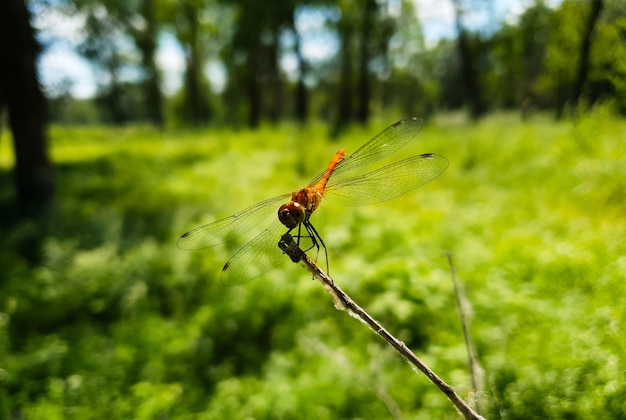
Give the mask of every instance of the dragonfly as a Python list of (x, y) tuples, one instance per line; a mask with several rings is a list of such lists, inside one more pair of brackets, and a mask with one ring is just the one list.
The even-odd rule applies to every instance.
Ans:
[(221, 273), (222, 283), (226, 285), (240, 284), (261, 276), (288, 259), (276, 245), (285, 228), (289, 234), (296, 229), (295, 237), (299, 244), (307, 244), (306, 251), (323, 248), (328, 264), (328, 255), (326, 245), (311, 219), (323, 200), (335, 204), (350, 206), (370, 205), (389, 201), (425, 184), (441, 175), (448, 166), (448, 160), (441, 155), (430, 153), (410, 157), (358, 176), (342, 179), (341, 175), (349, 171), (375, 163), (388, 157), (410, 142), (418, 133), (422, 125), (422, 120), (414, 117), (399, 121), (384, 130), (368, 141), (347, 158), (343, 149), (335, 154), (324, 171), (318, 175), (304, 188), (267, 199), (230, 216), (196, 228), (182, 235), (176, 243), (179, 248), (189, 250), (209, 248), (232, 241), (263, 228), (257, 235), (239, 249), (224, 266)]

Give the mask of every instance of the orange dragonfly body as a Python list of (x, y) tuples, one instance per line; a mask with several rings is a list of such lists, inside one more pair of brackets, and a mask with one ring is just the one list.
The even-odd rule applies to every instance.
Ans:
[[(338, 176), (347, 171), (373, 163), (388, 157), (414, 138), (421, 126), (421, 119), (411, 118), (395, 123), (367, 142), (346, 159), (343, 149), (337, 152), (325, 170), (312, 180), (305, 188), (268, 199), (228, 217), (194, 229), (182, 235), (176, 244), (182, 249), (199, 249), (211, 247), (237, 238), (249, 233), (259, 226), (267, 226), (264, 230), (235, 253), (222, 269), (222, 283), (227, 284), (238, 284), (257, 277), (287, 260), (277, 245), (279, 239), (281, 226), (290, 232), (297, 228), (296, 240), (306, 240), (309, 249), (323, 247), (326, 254), (326, 245), (309, 219), (320, 205), (323, 199), (341, 205), (364, 205), (380, 203), (393, 199), (438, 177), (449, 166), (446, 157), (431, 153), (415, 156), (396, 162), (360, 176), (334, 181)], [(270, 219), (280, 202), (278, 217)], [(306, 235), (301, 231), (304, 225)]]

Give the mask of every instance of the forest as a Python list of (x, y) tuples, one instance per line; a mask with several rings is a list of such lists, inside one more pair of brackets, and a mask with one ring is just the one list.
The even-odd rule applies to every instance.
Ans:
[[(280, 1), (265, 3), (249, 0), (104, 0), (31, 0), (37, 9), (55, 7), (58, 13), (80, 20), (82, 26), (74, 41), (76, 51), (91, 62), (99, 82), (90, 112), (71, 101), (72, 80), (63, 79), (50, 88), (52, 117), (60, 122), (123, 123), (139, 121), (159, 125), (204, 125), (214, 123), (255, 127), (264, 122), (326, 120), (335, 131), (354, 122), (364, 124), (373, 116), (389, 110), (405, 115), (427, 116), (439, 110), (465, 109), (476, 119), (495, 109), (519, 110), (525, 114), (546, 110), (558, 116), (575, 109), (610, 100), (620, 114), (626, 113), (626, 43), (626, 6), (622, 0), (564, 1), (554, 8), (542, 0), (535, 1), (518, 14), (500, 19), (494, 10), (499, 2), (467, 0), (444, 2), (454, 15), (454, 37), (428, 40), (424, 32), (428, 23), (418, 19), (419, 4), (407, 0), (387, 1)], [(163, 69), (159, 67), (158, 48), (165, 36), (175, 40), (184, 58), (180, 88), (166, 96), (163, 91)], [(54, 40), (43, 18), (43, 47)], [(208, 73), (213, 73), (221, 68), (220, 86), (212, 86)]]
[[(623, 419), (626, 415), (626, 173), (626, 2), (622, 0), (505, 1), (473, 0), (256, 1), (252, 0), (1, 0), (0, 5), (0, 419)], [(277, 246), (287, 231), (348, 296), (450, 386), (445, 393), (368, 327), (345, 310), (325, 287)], [(47, 57), (60, 48), (71, 52), (57, 74)], [(88, 64), (91, 77), (74, 77), (72, 56)], [(294, 204), (303, 190), (320, 193)], [(449, 32), (436, 28), (444, 15)], [(461, 412), (451, 393), (470, 409)], [(89, 96), (78, 88), (92, 83)]]

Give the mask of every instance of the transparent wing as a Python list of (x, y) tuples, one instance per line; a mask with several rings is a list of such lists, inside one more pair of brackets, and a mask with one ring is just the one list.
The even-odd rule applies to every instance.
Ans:
[[(194, 229), (181, 236), (176, 244), (183, 249), (198, 249), (211, 247), (241, 236), (269, 223), (268, 227), (235, 253), (222, 269), (222, 282), (227, 285), (239, 284), (254, 279), (287, 260), (277, 245), (281, 230), (286, 228), (275, 218), (279, 203), (288, 201), (291, 194), (284, 194), (266, 200), (224, 219)], [(364, 175), (328, 184), (323, 196), (339, 204), (350, 205), (372, 204), (390, 200), (424, 184), (440, 175), (446, 169), (448, 162), (444, 157), (432, 154), (413, 157), (390, 165)], [(414, 138), (423, 122), (415, 117), (397, 122), (373, 138), (336, 166), (333, 175), (337, 175), (352, 169), (370, 164), (390, 156)], [(303, 232), (298, 232), (301, 245), (309, 249), (313, 246), (312, 239)], [(310, 183), (315, 184), (325, 174), (323, 172)], [(272, 215), (274, 220), (268, 221)]]
[(366, 205), (380, 203), (393, 199), (426, 183), (436, 178), (443, 173), (448, 166), (448, 161), (445, 157), (435, 154), (424, 154), (405, 159), (360, 176), (329, 183), (324, 192), (324, 198), (334, 203), (347, 206)]
[[(387, 128), (367, 142), (357, 150), (338, 164), (335, 168), (332, 176), (334, 177), (349, 170), (367, 165), (383, 159), (394, 153), (413, 139), (419, 131), (422, 125), (422, 120), (414, 117), (399, 121)], [(317, 183), (325, 173), (323, 171), (308, 184), (311, 185)]]
[(260, 276), (275, 267), (287, 261), (289, 257), (285, 256), (277, 245), (281, 235), (280, 230), (287, 230), (277, 219), (251, 241), (237, 251), (223, 267), (221, 278), (224, 285), (232, 285), (241, 284), (254, 279)]
[[(223, 267), (221, 278), (223, 284), (230, 286), (245, 283), (258, 277), (275, 267), (289, 260), (288, 256), (284, 255), (278, 246), (278, 242), (282, 234), (288, 230), (276, 219), (270, 225), (251, 241), (237, 251)], [(306, 231), (302, 226), (301, 229), (295, 229), (292, 234), (296, 239), (302, 249), (307, 250), (313, 249), (313, 243), (311, 237), (307, 236)]]
[(286, 202), (289, 198), (291, 194), (285, 194), (268, 199), (228, 217), (194, 229), (182, 235), (177, 242), (177, 246), (182, 249), (200, 249), (214, 246), (241, 236), (262, 225), (272, 215), (276, 216), (279, 202)]

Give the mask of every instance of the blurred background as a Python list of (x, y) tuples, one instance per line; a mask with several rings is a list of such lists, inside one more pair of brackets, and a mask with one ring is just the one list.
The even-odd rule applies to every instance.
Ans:
[(522, 112), (547, 111), (560, 115), (569, 107), (613, 100), (619, 113), (626, 112), (623, 35), (625, 6), (622, 0), (588, 1), (459, 0), (439, 1), (280, 1), (268, 3), (206, 0), (182, 1), (151, 0), (139, 1), (43, 0), (28, 2), (40, 49), (38, 67), (40, 79), (50, 103), (50, 117), (53, 122), (118, 124), (136, 122), (158, 125), (219, 124), (257, 126), (263, 121), (323, 119), (337, 129), (354, 121), (364, 123), (382, 111), (395, 109), (403, 115), (427, 116), (439, 110), (467, 109), (475, 119), (496, 109), (516, 109)]
[[(0, 9), (0, 419), (115, 418), (314, 418), (459, 418), (447, 399), (362, 325), (333, 308), (331, 297), (299, 267), (286, 264), (245, 285), (229, 287), (220, 284), (220, 269), (247, 238), (195, 253), (174, 246), (181, 233), (231, 214), (264, 199), (302, 187), (323, 168), (339, 147), (350, 153), (394, 121), (415, 115), (425, 120), (421, 133), (393, 159), (434, 152), (448, 157), (450, 167), (438, 180), (387, 204), (349, 208), (323, 205), (323, 221), (316, 225), (328, 247), (331, 272), (338, 283), (488, 418), (624, 418), (626, 414), (626, 309), (626, 153), (626, 2), (622, 0), (365, 0), (361, 1), (147, 0), (1, 0)], [(468, 322), (476, 354), (472, 379), (445, 251), (451, 251), (469, 310)]]

